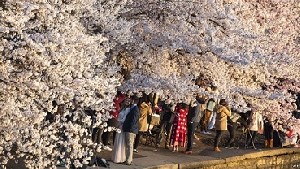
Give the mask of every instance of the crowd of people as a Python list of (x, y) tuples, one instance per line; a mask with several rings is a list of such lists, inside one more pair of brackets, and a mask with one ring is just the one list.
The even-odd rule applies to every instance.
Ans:
[(207, 98), (206, 96), (199, 95), (195, 96), (195, 101), (189, 104), (183, 103), (173, 103), (169, 97), (161, 102), (156, 94), (146, 95), (145, 92), (141, 98), (134, 95), (129, 97), (119, 92), (114, 101), (115, 110), (111, 112), (112, 118), (108, 122), (108, 126), (117, 128), (113, 135), (113, 148), (108, 147), (108, 141), (111, 132), (104, 132), (96, 128), (93, 130), (93, 141), (102, 144), (103, 150), (113, 151), (112, 156), (112, 161), (116, 163), (123, 163), (128, 165), (132, 164), (133, 158), (133, 153), (138, 153), (138, 148), (142, 137), (147, 134), (151, 133), (151, 120), (154, 115), (159, 115), (159, 119), (158, 132), (155, 133), (155, 147), (158, 148), (163, 144), (165, 149), (169, 149), (173, 152), (178, 152), (179, 147), (184, 147), (186, 154), (192, 154), (192, 150), (194, 139), (199, 139), (194, 132), (198, 130), (203, 134), (213, 134), (209, 131), (215, 131), (214, 146), (213, 151), (220, 152), (220, 143), (222, 136), (227, 130), (229, 134), (229, 138), (224, 148), (233, 148), (238, 147), (238, 141), (236, 138), (236, 134), (238, 126), (242, 127), (246, 137), (245, 148), (255, 148), (257, 134), (264, 134), (265, 142), (265, 147), (272, 148), (274, 145), (274, 130), (278, 132), (278, 137), (282, 137), (281, 146), (292, 146), (297, 145), (299, 135), (289, 127), (278, 129), (273, 128), (276, 121), (269, 117), (264, 116), (253, 108), (249, 103), (248, 106), (251, 110), (247, 112), (238, 112), (230, 108), (226, 100), (224, 99)]

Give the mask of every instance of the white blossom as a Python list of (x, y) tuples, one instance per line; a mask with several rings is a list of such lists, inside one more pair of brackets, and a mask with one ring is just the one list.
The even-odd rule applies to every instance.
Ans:
[[(89, 107), (97, 111), (104, 110), (111, 110), (114, 97), (116, 93), (116, 87), (120, 85), (119, 67), (107, 61), (107, 52), (129, 41), (131, 34), (130, 29), (134, 23), (118, 16), (127, 11), (125, 7), (131, 1), (123, 0), (115, 0), (100, 4), (97, 0), (86, 1), (80, 0), (65, 1), (61, 0), (50, 0), (46, 1), (36, 0), (7, 0), (0, 8), (0, 49), (2, 57), (0, 59), (0, 138), (1, 148), (0, 155), (1, 163), (6, 164), (8, 159), (14, 157), (5, 153), (12, 151), (13, 145), (17, 147), (15, 158), (26, 155), (25, 163), (27, 168), (54, 168), (61, 148), (65, 147), (70, 157), (62, 154), (61, 158), (66, 158), (67, 167), (72, 163), (77, 166), (82, 166), (80, 159), (91, 150), (87, 146), (83, 146), (81, 139), (86, 136), (88, 132), (86, 128), (91, 127), (92, 123), (90, 117), (84, 115), (84, 108)], [(45, 121), (47, 113), (55, 114), (51, 123)], [(61, 114), (57, 114), (58, 106), (63, 106)], [(103, 117), (97, 121), (100, 125), (102, 119), (108, 119), (108, 117)], [(91, 144), (91, 140), (87, 137), (85, 143)]]

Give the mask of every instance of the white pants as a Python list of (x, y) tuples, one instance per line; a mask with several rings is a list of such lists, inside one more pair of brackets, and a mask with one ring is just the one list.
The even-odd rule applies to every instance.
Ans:
[(131, 164), (133, 159), (133, 150), (134, 142), (136, 134), (128, 132), (125, 132), (125, 137), (126, 153), (126, 163), (127, 163)]

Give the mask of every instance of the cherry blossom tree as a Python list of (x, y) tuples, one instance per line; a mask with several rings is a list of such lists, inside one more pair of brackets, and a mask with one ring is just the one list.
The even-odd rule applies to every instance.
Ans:
[[(67, 165), (71, 163), (78, 167), (88, 162), (95, 146), (89, 138), (87, 128), (91, 126), (105, 125), (105, 121), (110, 118), (107, 112), (112, 109), (112, 102), (118, 88), (124, 92), (155, 92), (160, 94), (162, 98), (169, 96), (176, 102), (190, 102), (197, 93), (219, 98), (226, 98), (234, 108), (244, 111), (249, 103), (264, 114), (279, 117), (292, 126), (299, 126), (300, 122), (291, 117), (295, 97), (293, 94), (299, 92), (300, 45), (299, 28), (299, 19), (300, 9), (298, 0), (262, 0), (258, 1), (240, 0), (151, 0), (147, 1), (111, 0), (6, 0), (0, 2), (0, 55), (0, 120), (0, 159), (5, 163), (15, 157), (26, 157), (26, 167), (31, 168), (55, 167), (57, 157), (66, 158)], [(96, 123), (92, 125), (91, 118), (83, 112), (88, 107), (97, 111)], [(51, 123), (44, 121), (47, 112), (55, 115), (57, 119)], [(281, 78), (287, 79), (292, 83), (282, 84)], [(210, 86), (217, 86), (218, 91), (211, 91)], [(62, 139), (61, 135), (62, 131), (67, 139)]]
[[(295, 98), (288, 90), (278, 88), (264, 91), (263, 86), (268, 85), (275, 86), (280, 78), (287, 78), (296, 81), (292, 87), (294, 92), (299, 92), (299, 63), (300, 59), (299, 48), (299, 2), (294, 0), (279, 1), (273, 0), (256, 1), (238, 0), (225, 0), (221, 1), (211, 0), (171, 0), (165, 1), (157, 0), (145, 1), (136, 1), (131, 5), (132, 9), (123, 16), (138, 23), (133, 29), (135, 41), (132, 46), (125, 49), (120, 56), (120, 62), (123, 68), (131, 71), (131, 77), (121, 86), (122, 90), (146, 90), (148, 93), (152, 91), (161, 93), (162, 97), (169, 95), (177, 102), (191, 100), (196, 92), (211, 96), (227, 98), (232, 106), (242, 111), (246, 109), (247, 103), (252, 103), (260, 111), (266, 114), (266, 110), (271, 110), (276, 117), (284, 111), (289, 116), (291, 116), (291, 109), (284, 109), (279, 105), (287, 99), (291, 104)], [(205, 86), (199, 87), (193, 82), (202, 75), (212, 83)], [(213, 85), (217, 86), (219, 93), (211, 93), (206, 87)]]
[[(90, 138), (88, 129), (92, 126), (106, 125), (101, 121), (106, 121), (109, 117), (107, 111), (112, 109), (113, 99), (116, 93), (116, 87), (120, 85), (120, 79), (119, 68), (114, 64), (107, 62), (107, 53), (118, 45), (126, 43), (130, 36), (130, 27), (134, 24), (118, 16), (125, 11), (125, 6), (131, 1), (123, 0), (100, 1), (94, 0), (89, 1), (79, 0), (6, 0), (1, 2), (0, 11), (0, 50), (1, 54), (0, 63), (0, 121), (0, 157), (1, 165), (5, 165), (9, 159), (24, 157), (27, 168), (38, 168), (55, 167), (58, 157), (64, 158), (68, 167), (72, 163), (77, 167), (87, 164), (94, 152), (94, 145)], [(85, 108), (91, 108), (97, 112), (96, 122), (92, 124), (91, 117), (84, 113)], [(50, 123), (46, 119), (47, 112), (53, 115), (55, 120)]]

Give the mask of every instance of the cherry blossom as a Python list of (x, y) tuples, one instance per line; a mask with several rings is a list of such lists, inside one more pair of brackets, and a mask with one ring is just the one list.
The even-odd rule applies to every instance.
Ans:
[[(169, 97), (176, 102), (190, 103), (197, 93), (215, 98), (226, 98), (232, 107), (241, 111), (246, 111), (248, 102), (252, 104), (254, 109), (267, 116), (271, 116), (299, 130), (299, 120), (294, 119), (291, 113), (295, 108), (295, 93), (299, 93), (300, 50), (299, 23), (300, 8), (298, 0), (268, 0), (260, 1), (238, 0), (152, 0), (146, 1), (108, 0), (6, 0), (0, 3), (0, 52), (2, 56), (0, 60), (0, 140), (0, 160), (4, 165), (13, 158), (25, 157), (27, 168), (38, 168), (55, 167), (59, 156), (64, 159), (68, 168), (72, 164), (79, 167), (87, 163), (92, 155), (101, 149), (91, 141), (88, 129), (95, 127), (105, 128), (117, 89), (129, 94), (143, 92), (149, 93), (154, 92), (159, 94), (162, 99)], [(91, 117), (84, 113), (86, 108), (94, 109), (97, 114), (96, 121), (92, 123)], [(56, 116), (51, 123), (44, 120), (49, 113)], [(215, 85), (218, 90), (211, 90)], [(64, 140), (62, 134), (66, 135)]]
[[(60, 156), (65, 161), (68, 168), (72, 164), (79, 167), (92, 156), (95, 146), (90, 138), (88, 129), (93, 126), (91, 118), (84, 113), (86, 108), (91, 108), (97, 112), (97, 127), (106, 124), (102, 120), (107, 121), (108, 116), (105, 112), (112, 109), (113, 101), (117, 88), (120, 84), (121, 75), (118, 74), (119, 68), (111, 63), (107, 62), (107, 53), (114, 48), (127, 42), (131, 36), (130, 27), (134, 24), (118, 16), (124, 12), (124, 6), (131, 1), (119, 0), (102, 2), (95, 0), (88, 1), (78, 0), (32, 0), (28, 1), (6, 0), (0, 5), (0, 51), (2, 55), (0, 59), (0, 94), (0, 122), (0, 157), (1, 165), (5, 165), (9, 159), (25, 157), (26, 168), (40, 168), (55, 167)], [(54, 119), (50, 122), (46, 121), (46, 113), (54, 115)]]

